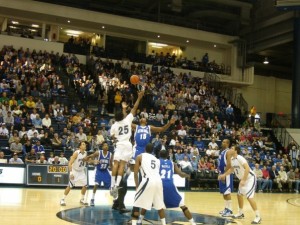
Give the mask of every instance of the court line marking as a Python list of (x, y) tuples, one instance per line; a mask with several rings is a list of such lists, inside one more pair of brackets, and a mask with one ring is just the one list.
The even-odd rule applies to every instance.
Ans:
[[(296, 207), (300, 207), (300, 197), (296, 197), (294, 198), (290, 198), (286, 200), (288, 204), (292, 205)], [(291, 201), (294, 200), (294, 202)]]

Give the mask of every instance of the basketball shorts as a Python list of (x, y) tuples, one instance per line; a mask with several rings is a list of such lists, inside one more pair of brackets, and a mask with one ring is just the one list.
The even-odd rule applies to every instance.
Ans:
[(87, 180), (86, 169), (85, 169), (81, 171), (77, 171), (73, 169), (72, 171), (74, 178), (75, 179), (70, 179), (69, 181), (69, 185), (71, 188), (74, 187), (80, 187), (87, 186)]
[(226, 176), (225, 180), (221, 180), (219, 181), (219, 185), (220, 193), (224, 195), (230, 194), (233, 190), (233, 174), (231, 174)]
[(95, 184), (101, 186), (102, 182), (104, 184), (104, 188), (109, 189), (111, 184), (111, 176), (109, 172), (109, 171), (106, 170), (102, 171), (96, 170), (95, 179)]
[(145, 147), (134, 146), (133, 149), (133, 159), (136, 159), (137, 156), (145, 152)]
[(114, 152), (114, 160), (118, 161), (122, 161), (120, 160), (127, 162), (130, 160), (133, 154), (133, 151), (131, 142), (118, 142), (116, 146), (116, 148)]
[(143, 178), (141, 182), (138, 187), (137, 191), (136, 192), (133, 206), (136, 207), (142, 208), (147, 210), (151, 210), (152, 206), (157, 210), (164, 209), (165, 205), (163, 199), (163, 188), (161, 179), (156, 179), (152, 180), (148, 178)]
[(163, 195), (164, 201), (166, 208), (176, 208), (180, 207), (184, 205), (183, 200), (177, 189), (178, 188), (174, 185), (173, 181), (163, 181)]
[(239, 184), (238, 193), (238, 194), (246, 196), (248, 198), (253, 198), (255, 194), (256, 185), (257, 181), (256, 177), (254, 175), (250, 175), (249, 173), (249, 176), (247, 180), (246, 181), (244, 186), (240, 186)]

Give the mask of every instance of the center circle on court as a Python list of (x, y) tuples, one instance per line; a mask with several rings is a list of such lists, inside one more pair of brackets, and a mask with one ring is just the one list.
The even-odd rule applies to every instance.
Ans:
[[(131, 213), (121, 214), (116, 210), (112, 210), (110, 206), (97, 206), (93, 207), (81, 207), (64, 210), (57, 213), (57, 217), (63, 220), (77, 224), (88, 225), (96, 224), (107, 225), (112, 225), (116, 224), (121, 225), (130, 224), (132, 223), (128, 223), (131, 219)], [(193, 218), (197, 224), (216, 224), (220, 225), (232, 223), (233, 220), (226, 218), (194, 213), (192, 213)], [(167, 224), (172, 225), (180, 225), (189, 224), (181, 211), (169, 210), (165, 210)], [(147, 211), (147, 212), (143, 221), (143, 225), (150, 224), (157, 224), (160, 220), (158, 214), (156, 210)]]

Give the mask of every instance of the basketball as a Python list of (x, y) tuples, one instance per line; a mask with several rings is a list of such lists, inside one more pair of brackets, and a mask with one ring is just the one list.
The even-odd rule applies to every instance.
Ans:
[(132, 75), (130, 78), (130, 80), (131, 84), (135, 85), (139, 83), (140, 80), (138, 75)]

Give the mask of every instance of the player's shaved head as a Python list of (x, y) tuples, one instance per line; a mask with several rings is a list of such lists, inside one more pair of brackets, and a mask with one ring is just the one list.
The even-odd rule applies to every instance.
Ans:
[(148, 153), (152, 153), (153, 151), (153, 145), (154, 144), (150, 143), (146, 145), (146, 147), (145, 151)]

